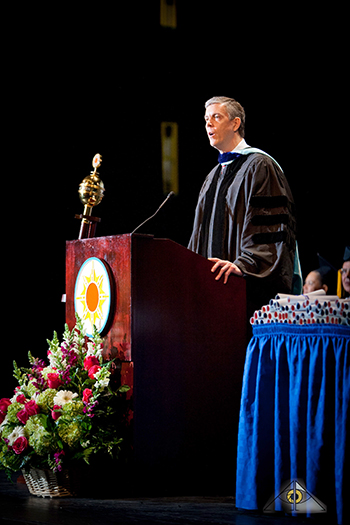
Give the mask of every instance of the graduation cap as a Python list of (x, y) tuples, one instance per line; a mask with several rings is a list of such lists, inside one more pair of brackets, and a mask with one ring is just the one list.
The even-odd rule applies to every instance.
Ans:
[(345, 249), (343, 259), (344, 262), (350, 260), (350, 246), (346, 246)]
[(338, 271), (338, 268), (337, 268), (328, 261), (322, 256), (318, 253), (317, 254), (318, 259), (320, 267), (321, 268), (327, 268), (328, 270), (332, 270), (336, 272)]
[(320, 274), (322, 283), (323, 284), (327, 285), (328, 289), (328, 294), (334, 294), (336, 286), (338, 269), (334, 266), (322, 256), (319, 253), (317, 254), (320, 267), (314, 270)]

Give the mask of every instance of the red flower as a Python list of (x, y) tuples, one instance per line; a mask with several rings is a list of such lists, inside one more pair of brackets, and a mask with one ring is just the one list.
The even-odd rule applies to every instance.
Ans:
[(16, 439), (12, 446), (12, 450), (13, 450), (15, 454), (21, 454), (28, 446), (28, 441), (26, 437), (22, 436), (21, 436)]
[(92, 390), (87, 388), (83, 390), (83, 402), (85, 403), (89, 403), (89, 401), (92, 396)]
[(7, 411), (8, 406), (12, 405), (11, 404), (11, 402), (9, 398), (2, 398), (0, 401), (0, 411), (2, 411), (6, 413)]
[(11, 405), (11, 402), (9, 398), (2, 398), (0, 401), (0, 424), (2, 423), (5, 418), (7, 411), (9, 405)]
[(84, 369), (86, 370), (90, 370), (91, 368), (91, 367), (99, 365), (99, 361), (97, 357), (95, 356), (89, 356), (84, 359)]
[(20, 394), (16, 397), (16, 401), (22, 404), (25, 404), (27, 401), (26, 396), (25, 398), (24, 394)]
[(37, 414), (41, 411), (39, 407), (34, 400), (30, 400), (25, 404), (24, 408), (17, 413), (17, 417), (19, 421), (23, 424), (25, 424), (26, 423), (30, 416)]
[(27, 402), (25, 406), (25, 409), (29, 417), (33, 415), (37, 414), (40, 412), (40, 408), (39, 407), (34, 400), (31, 400)]
[(63, 381), (60, 379), (59, 374), (55, 373), (49, 373), (47, 374), (48, 386), (49, 388), (56, 389), (63, 384)]
[(23, 409), (18, 412), (17, 415), (18, 420), (24, 425), (25, 425), (30, 416), (29, 415), (24, 407)]
[(58, 405), (54, 405), (53, 408), (52, 412), (51, 410), (51, 415), (53, 419), (54, 420), (56, 421), (60, 416), (61, 415), (61, 411), (60, 410), (62, 407)]
[(102, 368), (98, 365), (93, 365), (89, 370), (88, 375), (90, 379), (94, 379), (95, 374)]
[(11, 404), (11, 402), (9, 398), (4, 398), (0, 399), (0, 411), (5, 413), (5, 414), (7, 413), (7, 409)]

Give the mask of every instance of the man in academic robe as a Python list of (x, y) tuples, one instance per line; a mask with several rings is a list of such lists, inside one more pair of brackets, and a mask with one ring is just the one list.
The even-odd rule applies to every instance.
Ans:
[(212, 270), (217, 280), (222, 278), (225, 284), (231, 274), (246, 278), (247, 289), (248, 317), (279, 292), (290, 293), (292, 288), (295, 247), (295, 233), (294, 202), (287, 180), (279, 164), (270, 156), (261, 150), (249, 147), (244, 139), (245, 123), (245, 113), (243, 108), (236, 100), (225, 97), (214, 97), (205, 103), (205, 125), (210, 144), (219, 151), (219, 164), (213, 168), (205, 180), (200, 192), (196, 209), (192, 234), (188, 248), (214, 262)]

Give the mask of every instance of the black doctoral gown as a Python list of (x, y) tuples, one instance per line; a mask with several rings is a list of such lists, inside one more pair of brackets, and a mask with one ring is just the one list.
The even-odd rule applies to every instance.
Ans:
[[(237, 163), (236, 173), (231, 173), (235, 168), (235, 163), (228, 172), (232, 181), (225, 189), (225, 195), (221, 197), (221, 204), (217, 203), (215, 215), (220, 213), (222, 228), (219, 253), (214, 254), (219, 258), (233, 262), (240, 268), (247, 282), (247, 290), (248, 316), (267, 302), (279, 292), (290, 293), (292, 286), (295, 248), (296, 226), (294, 214), (294, 201), (286, 177), (278, 165), (267, 155), (260, 153), (251, 153)], [(188, 248), (208, 258), (207, 233), (201, 229), (208, 227), (206, 200), (213, 197), (213, 188), (221, 165), (217, 165), (209, 174), (205, 180), (200, 192), (196, 209), (193, 229)]]

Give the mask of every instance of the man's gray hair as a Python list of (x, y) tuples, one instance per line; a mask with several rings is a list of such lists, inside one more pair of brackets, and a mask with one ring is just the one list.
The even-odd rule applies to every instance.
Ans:
[(234, 99), (226, 97), (218, 96), (220, 97), (213, 97), (205, 103), (205, 108), (213, 104), (223, 104), (225, 107), (228, 114), (230, 121), (237, 117), (239, 117), (241, 121), (240, 127), (237, 131), (243, 139), (245, 135), (245, 112), (243, 107)]

